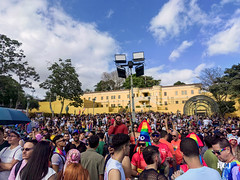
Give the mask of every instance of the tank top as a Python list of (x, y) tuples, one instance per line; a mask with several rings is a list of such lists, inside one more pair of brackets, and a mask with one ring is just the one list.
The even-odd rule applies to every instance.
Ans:
[(110, 158), (107, 163), (106, 168), (104, 175), (104, 180), (108, 180), (108, 174), (110, 170), (114, 169), (118, 169), (120, 172), (121, 176), (121, 180), (125, 180), (125, 174), (121, 163), (118, 161), (111, 158)]

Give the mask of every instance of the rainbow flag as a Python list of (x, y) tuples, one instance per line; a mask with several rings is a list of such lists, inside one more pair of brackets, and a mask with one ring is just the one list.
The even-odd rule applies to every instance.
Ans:
[(194, 133), (191, 133), (189, 134), (185, 137), (191, 138), (195, 140), (198, 146), (199, 147), (203, 147), (204, 146), (200, 138)]

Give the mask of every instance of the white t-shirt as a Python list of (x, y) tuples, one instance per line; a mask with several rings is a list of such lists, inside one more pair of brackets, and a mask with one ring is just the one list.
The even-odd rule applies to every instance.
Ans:
[(59, 170), (60, 172), (63, 168), (66, 160), (65, 157), (59, 154), (53, 154), (51, 160), (52, 164), (54, 165), (58, 165), (59, 166)]
[[(57, 173), (53, 170), (53, 169), (49, 167), (48, 170), (48, 172), (44, 178), (41, 179), (43, 180), (47, 180), (53, 175)], [(20, 177), (19, 173), (18, 173), (15, 180), (21, 180)]]
[(121, 163), (118, 161), (111, 158), (110, 158), (107, 163), (105, 172), (104, 176), (104, 180), (108, 180), (108, 174), (110, 170), (114, 169), (118, 169), (120, 172), (121, 176), (121, 180), (125, 180), (125, 174)]
[[(22, 153), (21, 146), (19, 145), (13, 149), (10, 149), (10, 147), (3, 148), (0, 153), (0, 158), (2, 163), (11, 163), (13, 159), (20, 161), (22, 160)], [(10, 171), (4, 171), (0, 172), (0, 180), (3, 180), (8, 179), (9, 175), (10, 175)]]
[(221, 180), (221, 176), (220, 176), (219, 172), (214, 169), (207, 167), (204, 166), (204, 167), (193, 169), (189, 169), (187, 172), (180, 176), (175, 179), (178, 180), (204, 180), (202, 179), (207, 180)]

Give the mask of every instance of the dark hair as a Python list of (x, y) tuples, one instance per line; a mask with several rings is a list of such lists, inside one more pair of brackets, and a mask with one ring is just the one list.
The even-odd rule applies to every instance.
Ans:
[(184, 155), (188, 157), (192, 157), (199, 156), (199, 149), (197, 144), (196, 141), (191, 138), (185, 138), (181, 141), (180, 145), (180, 149), (183, 153)]
[(98, 137), (101, 139), (105, 138), (104, 137), (104, 133), (97, 133)]
[(78, 135), (80, 134), (76, 131), (77, 132), (72, 133), (72, 136)]
[(64, 137), (62, 135), (58, 135), (54, 137), (53, 142), (56, 146), (56, 141)]
[(16, 137), (17, 135), (19, 139), (20, 137), (20, 133), (14, 130), (11, 130), (10, 133), (12, 133), (16, 135)]
[(167, 131), (163, 130), (161, 130), (160, 134), (161, 138), (163, 138), (168, 134)]
[(29, 142), (30, 143), (34, 144), (34, 146), (37, 145), (38, 141), (35, 139), (31, 140), (27, 140), (25, 143)]
[(88, 140), (90, 148), (96, 148), (98, 146), (99, 142), (99, 137), (96, 135), (92, 135), (91, 138), (90, 136)]
[(129, 142), (130, 140), (129, 136), (126, 134), (120, 133), (115, 135), (114, 135), (112, 139), (112, 146), (116, 152), (117, 151), (123, 146), (121, 145), (123, 145)]
[(0, 130), (4, 135), (4, 129), (2, 128), (0, 128)]
[(157, 147), (155, 146), (148, 146), (143, 150), (142, 154), (143, 152), (143, 157), (147, 165), (153, 164), (154, 162), (153, 157), (154, 159), (154, 155), (158, 154), (156, 155), (159, 155), (159, 151)]
[(48, 171), (49, 158), (51, 150), (50, 143), (47, 141), (40, 141), (34, 148), (33, 154), (28, 161), (28, 162), (25, 167), (21, 170), (20, 174), (20, 178), (26, 180), (40, 180), (47, 175)]
[(121, 114), (117, 114), (115, 117), (119, 116), (122, 117), (122, 115)]
[(210, 136), (206, 136), (204, 139), (204, 141), (207, 147), (210, 148), (212, 147), (212, 144), (214, 140), (214, 137)]
[(214, 139), (214, 140), (212, 144), (213, 145), (219, 144), (220, 148), (230, 147), (228, 148), (230, 148), (230, 152), (232, 153), (232, 149), (230, 144), (228, 140), (225, 138), (218, 138)]
[(154, 135), (160, 135), (158, 131), (155, 131), (151, 134)]
[(91, 132), (94, 136), (96, 134), (95, 131), (90, 131), (90, 134)]

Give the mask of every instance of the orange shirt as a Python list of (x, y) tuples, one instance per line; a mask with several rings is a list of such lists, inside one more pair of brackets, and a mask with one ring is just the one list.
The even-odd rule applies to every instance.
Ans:
[(159, 142), (167, 145), (169, 149), (173, 156), (174, 154), (175, 156), (175, 152), (171, 143), (170, 143), (164, 139), (161, 138), (159, 141), (161, 141)]
[(175, 152), (176, 162), (178, 165), (181, 164), (183, 156), (182, 158), (182, 155), (180, 149), (180, 144), (181, 140), (179, 139), (176, 141), (172, 140), (171, 143), (173, 148)]

